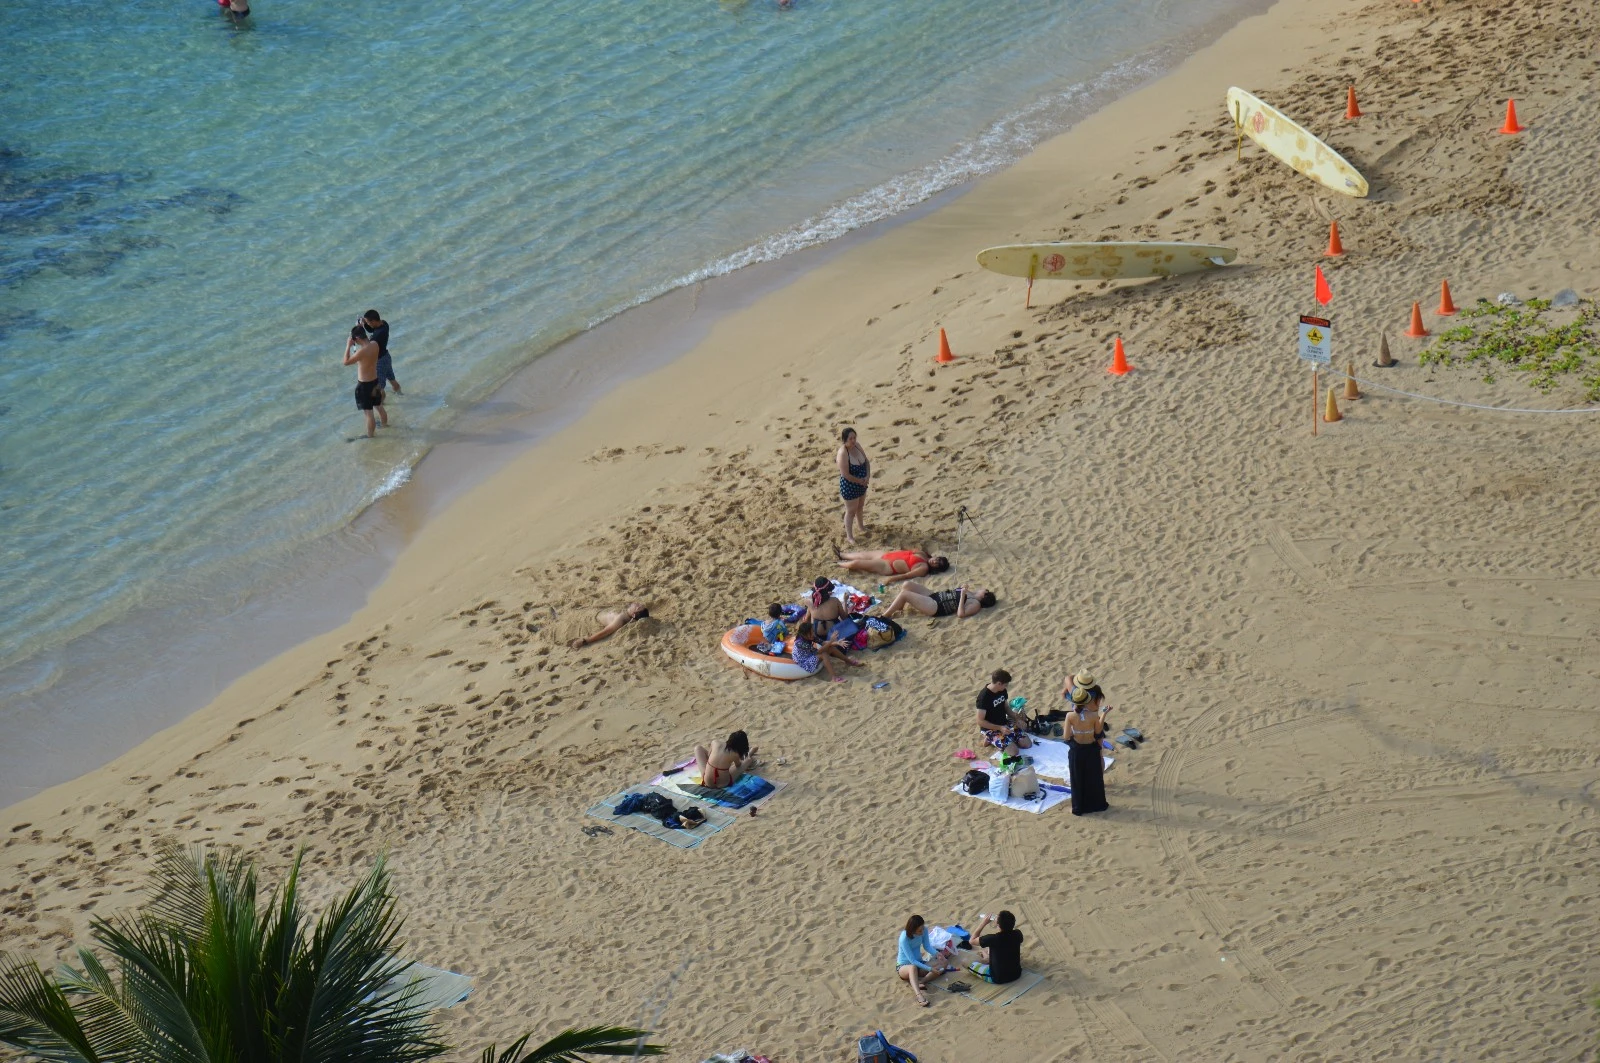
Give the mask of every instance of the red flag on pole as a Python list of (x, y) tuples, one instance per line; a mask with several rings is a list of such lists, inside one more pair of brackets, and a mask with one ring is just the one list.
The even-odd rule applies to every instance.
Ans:
[(1315, 297), (1320, 304), (1326, 305), (1330, 303), (1333, 297), (1331, 289), (1319, 264), (1316, 268), (1315, 283)]

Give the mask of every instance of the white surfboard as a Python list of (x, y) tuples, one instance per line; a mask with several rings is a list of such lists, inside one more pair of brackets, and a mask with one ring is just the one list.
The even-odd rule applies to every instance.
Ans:
[(1346, 160), (1320, 139), (1276, 109), (1250, 93), (1233, 86), (1227, 93), (1227, 108), (1237, 131), (1292, 168), (1331, 190), (1358, 198), (1367, 197), (1369, 189), (1367, 179)]
[(1212, 269), (1233, 261), (1238, 251), (1229, 247), (1181, 242), (1051, 242), (995, 246), (979, 251), (977, 261), (982, 268), (1005, 275), (1032, 280), (1047, 279), (1082, 280), (1166, 277)]

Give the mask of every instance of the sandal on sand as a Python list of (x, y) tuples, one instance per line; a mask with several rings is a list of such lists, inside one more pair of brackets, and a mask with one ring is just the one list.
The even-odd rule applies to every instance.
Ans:
[(1136, 740), (1142, 740), (1144, 737), (1141, 731), (1133, 727), (1125, 727), (1121, 733)]
[(930, 1006), (930, 1001), (925, 997), (918, 999), (918, 1006), (925, 1008)]
[(972, 987), (966, 983), (957, 981), (945, 987), (948, 992), (955, 993), (961, 993), (970, 991)]

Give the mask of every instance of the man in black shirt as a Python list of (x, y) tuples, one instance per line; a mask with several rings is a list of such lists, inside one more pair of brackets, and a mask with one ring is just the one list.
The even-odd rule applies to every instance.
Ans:
[(1019, 748), (1029, 748), (1033, 743), (1026, 730), (1026, 722), (1020, 714), (1011, 711), (1008, 704), (1008, 685), (1011, 677), (1007, 671), (1000, 669), (992, 673), (991, 682), (979, 690), (976, 701), (978, 727), (989, 744), (1002, 749), (1013, 743)]
[(379, 382), (388, 381), (397, 395), (403, 393), (393, 369), (388, 344), (390, 326), (375, 309), (369, 309), (363, 316), (362, 322), (370, 339), (377, 344), (379, 349), (378, 378)]
[(984, 914), (973, 936), (980, 947), (980, 960), (968, 965), (971, 971), (986, 981), (997, 984), (1004, 984), (1019, 980), (1022, 972), (1020, 953), (1023, 937), (1022, 933), (1015, 929), (1015, 917), (1010, 911), (1002, 910), (995, 919), (999, 932), (984, 936), (983, 931), (990, 923), (990, 917)]

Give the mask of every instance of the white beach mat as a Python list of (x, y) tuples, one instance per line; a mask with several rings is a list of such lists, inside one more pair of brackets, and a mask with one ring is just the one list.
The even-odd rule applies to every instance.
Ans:
[(1040, 814), (1071, 798), (1070, 793), (1065, 788), (1052, 785), (1041, 785), (1039, 792), (1040, 796), (1030, 800), (1017, 797), (1010, 797), (1003, 801), (998, 799), (989, 792), (970, 795), (959, 781), (951, 790), (956, 793), (1008, 808)]
[[(1041, 776), (1066, 781), (1070, 787), (1069, 766), (1069, 747), (1065, 741), (1035, 737), (1031, 747), (1021, 751), (1024, 756), (1032, 757), (1034, 771)], [(1115, 762), (1114, 758), (1101, 754), (1105, 770), (1109, 771)]]

